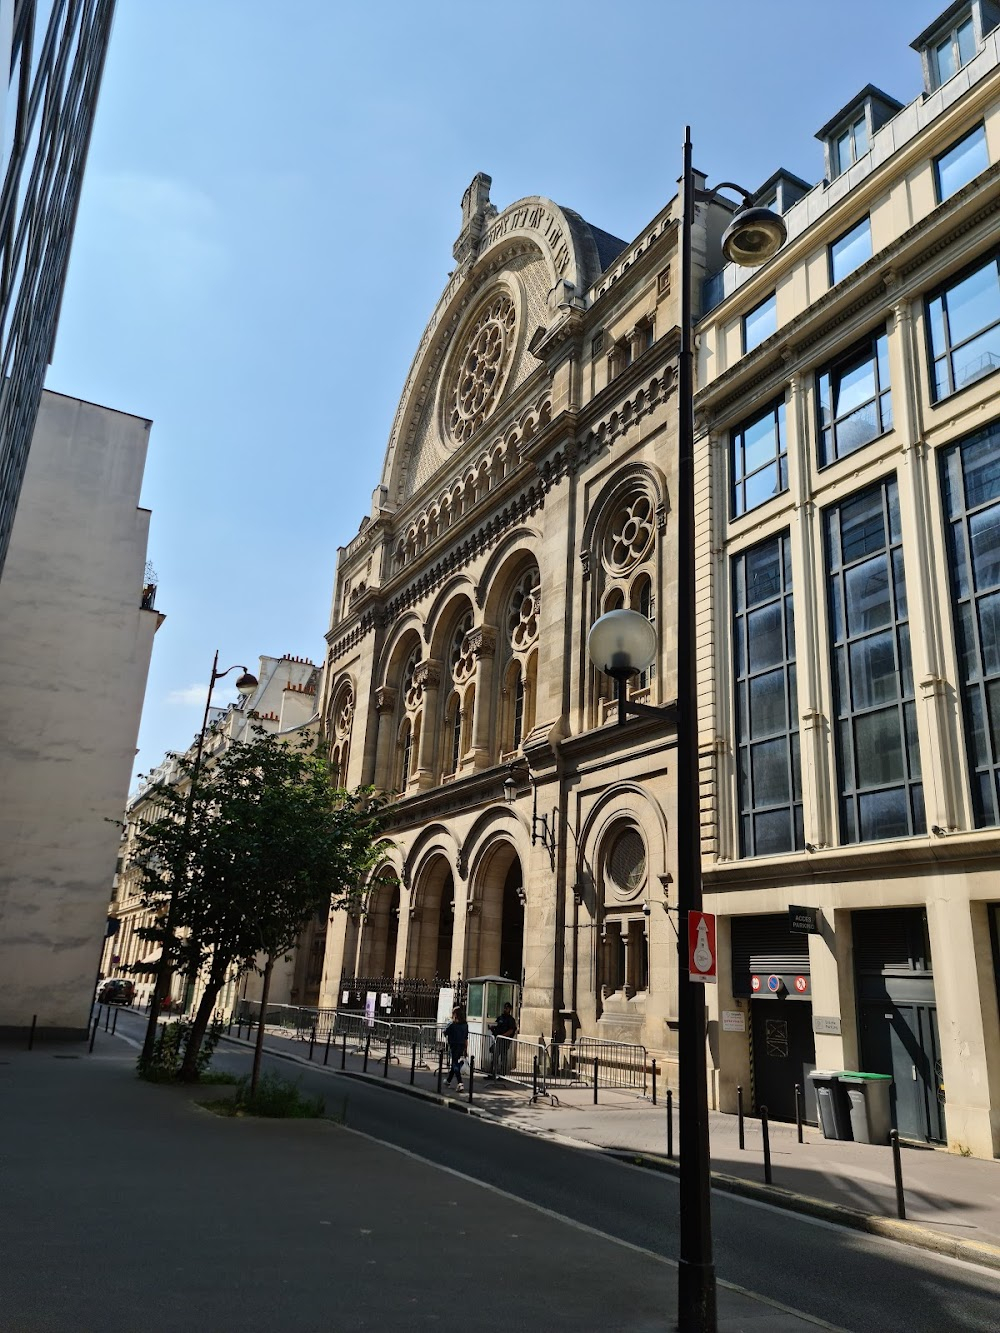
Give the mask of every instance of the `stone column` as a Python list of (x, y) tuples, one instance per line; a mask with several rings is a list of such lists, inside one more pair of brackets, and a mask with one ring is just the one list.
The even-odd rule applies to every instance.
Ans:
[(378, 718), (375, 768), (373, 785), (379, 790), (388, 791), (392, 786), (392, 760), (394, 736), (394, 718), (398, 692), (392, 687), (380, 687), (375, 692), (375, 705)]
[(425, 789), (435, 786), (437, 781), (436, 764), (437, 743), (440, 721), (438, 714), (438, 702), (442, 671), (441, 662), (428, 659), (419, 664), (414, 673), (414, 683), (421, 687), (423, 695), (423, 708), (415, 775), (418, 788)]
[(474, 769), (488, 768), (493, 762), (494, 666), (498, 630), (485, 624), (472, 630), (466, 638), (478, 664), (476, 677), (471, 754)]

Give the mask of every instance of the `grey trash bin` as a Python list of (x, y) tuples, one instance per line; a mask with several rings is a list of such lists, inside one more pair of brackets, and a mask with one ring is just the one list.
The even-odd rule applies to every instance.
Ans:
[(837, 1071), (814, 1070), (809, 1073), (809, 1078), (814, 1083), (819, 1119), (824, 1138), (834, 1140), (850, 1140), (852, 1135), (850, 1109), (845, 1088), (841, 1086)]
[(846, 1090), (850, 1103), (850, 1119), (854, 1139), (858, 1142), (883, 1145), (888, 1144), (891, 1125), (890, 1089), (893, 1082), (891, 1076), (857, 1071), (840, 1071), (839, 1080)]

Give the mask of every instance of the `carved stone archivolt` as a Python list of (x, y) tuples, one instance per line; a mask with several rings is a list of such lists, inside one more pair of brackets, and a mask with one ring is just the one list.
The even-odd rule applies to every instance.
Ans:
[(516, 312), (513, 300), (506, 291), (497, 291), (474, 318), (463, 349), (448, 398), (448, 414), (447, 425), (452, 438), (458, 445), (466, 442), (482, 425), (497, 405), (512, 361), (515, 346)]

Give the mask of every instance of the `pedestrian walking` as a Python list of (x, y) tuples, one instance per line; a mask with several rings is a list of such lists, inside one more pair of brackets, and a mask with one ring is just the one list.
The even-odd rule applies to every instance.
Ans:
[(468, 1042), (469, 1030), (464, 1007), (459, 1005), (454, 1007), (450, 1023), (445, 1027), (443, 1035), (448, 1044), (451, 1062), (449, 1072), (445, 1084), (450, 1088), (453, 1077), (457, 1083), (457, 1091), (463, 1091), (462, 1076), (462, 1061), (468, 1054)]

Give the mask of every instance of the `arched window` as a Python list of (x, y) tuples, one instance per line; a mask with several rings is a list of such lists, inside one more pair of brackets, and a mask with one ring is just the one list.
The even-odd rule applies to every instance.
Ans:
[(468, 637), (474, 626), (473, 612), (469, 610), (462, 615), (456, 624), (451, 636), (447, 666), (450, 674), (453, 693), (445, 717), (445, 725), (450, 738), (450, 745), (447, 751), (450, 761), (449, 773), (454, 774), (460, 771), (463, 756), (469, 748), (467, 719), (472, 717), (472, 683), (476, 669), (476, 660), (467, 641)]
[(602, 997), (606, 1000), (613, 996), (626, 1001), (648, 990), (649, 975), (648, 920), (643, 908), (647, 899), (647, 860), (644, 840), (636, 827), (629, 823), (618, 825), (609, 838), (603, 864), (603, 908), (602, 912), (600, 985)]
[(412, 730), (408, 720), (404, 722), (400, 748), (401, 749), (399, 783), (399, 791), (404, 794), (409, 781), (412, 755)]
[(520, 748), (523, 732), (525, 693), (525, 685), (522, 673), (519, 669), (514, 688), (513, 713), (513, 749)]
[(454, 774), (458, 771), (462, 750), (462, 711), (459, 697), (456, 693), (453, 697), (450, 720), (451, 740), (451, 753), (450, 772)]
[(537, 647), (540, 623), (540, 577), (537, 565), (533, 563), (516, 579), (508, 600), (506, 619), (506, 641), (503, 647), (506, 665), (500, 676), (501, 693), (500, 708), (501, 754), (509, 754), (519, 749), (525, 736), (534, 727), (535, 685), (537, 674)]
[[(655, 603), (652, 581), (648, 575), (642, 574), (637, 579), (632, 589), (632, 608), (647, 619), (656, 627)], [(643, 689), (650, 685), (655, 677), (656, 667), (655, 662), (635, 679), (633, 690)]]

